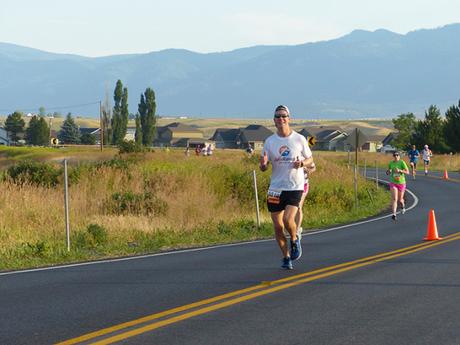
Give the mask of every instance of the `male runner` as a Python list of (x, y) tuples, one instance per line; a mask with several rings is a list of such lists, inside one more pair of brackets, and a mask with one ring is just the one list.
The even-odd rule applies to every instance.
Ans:
[[(267, 171), (269, 162), (273, 163), (272, 172), (267, 201), (267, 205), (274, 225), (275, 237), (283, 255), (281, 268), (292, 269), (292, 261), (300, 258), (302, 251), (300, 240), (297, 236), (295, 219), (304, 188), (304, 174), (303, 167), (312, 163), (312, 154), (305, 138), (290, 128), (290, 113), (287, 106), (280, 105), (275, 110), (274, 121), (277, 131), (265, 141), (260, 161), (260, 171)], [(290, 236), (290, 251), (288, 247), (287, 239), (284, 233), (285, 228)]]
[(424, 170), (426, 176), (428, 173), (428, 169), (432, 155), (432, 151), (429, 149), (428, 145), (424, 145), (424, 149), (422, 151), (422, 158), (424, 162)]

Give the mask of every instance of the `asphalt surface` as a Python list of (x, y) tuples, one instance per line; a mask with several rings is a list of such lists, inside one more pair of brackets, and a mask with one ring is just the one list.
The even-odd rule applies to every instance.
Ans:
[[(193, 251), (186, 251), (122, 261), (98, 263), (40, 271), (0, 274), (0, 344), (53, 344), (119, 324), (235, 291), (264, 284), (269, 288), (282, 278), (290, 278), (298, 283), (266, 294), (207, 311), (200, 307), (192, 310), (201, 310), (195, 317), (186, 310), (179, 313), (177, 321), (170, 321), (116, 342), (126, 344), (408, 344), (460, 344), (460, 238), (412, 253), (379, 262), (369, 261), (363, 266), (302, 282), (297, 276), (325, 268), (423, 243), (422, 239), (426, 234), (429, 209), (435, 210), (439, 234), (445, 237), (460, 232), (460, 183), (419, 174), (414, 182), (408, 177), (408, 187), (417, 198), (408, 197), (408, 204), (418, 203), (394, 222), (388, 217), (378, 220), (324, 232), (313, 233), (303, 237), (303, 257), (294, 263), (293, 271), (281, 271), (279, 250), (273, 240)], [(153, 320), (136, 325), (83, 343), (91, 343), (151, 324)]]

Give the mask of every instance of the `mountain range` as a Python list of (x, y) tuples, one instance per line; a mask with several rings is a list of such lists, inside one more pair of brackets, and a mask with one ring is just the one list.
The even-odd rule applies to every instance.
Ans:
[(143, 54), (117, 55), (93, 58), (68, 54), (57, 54), (7, 43), (0, 43), (0, 91), (1, 97), (0, 114), (8, 114), (15, 110), (38, 112), (39, 106), (44, 106), (47, 112), (71, 113), (92, 117), (99, 116), (99, 106), (95, 102), (112, 96), (116, 81), (120, 78), (129, 91), (129, 112), (136, 113), (141, 93), (148, 87), (155, 89), (158, 114), (180, 116), (246, 118), (269, 117), (277, 104), (287, 104), (298, 118), (331, 118), (338, 119), (384, 117), (393, 117), (405, 112), (412, 112), (421, 115), (432, 103), (443, 109), (458, 102), (460, 95), (460, 24), (451, 24), (440, 28), (415, 30), (404, 35), (381, 29), (374, 31), (356, 30), (338, 39), (297, 45), (255, 46), (231, 51), (205, 54), (179, 49), (171, 49)]

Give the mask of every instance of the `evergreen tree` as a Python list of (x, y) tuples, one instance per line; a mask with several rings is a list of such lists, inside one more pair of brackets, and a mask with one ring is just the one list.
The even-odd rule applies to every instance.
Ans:
[(396, 119), (392, 119), (393, 124), (394, 128), (398, 130), (398, 135), (394, 142), (394, 146), (400, 149), (407, 149), (411, 142), (412, 137), (415, 131), (416, 125), (417, 125), (417, 121), (413, 113), (400, 114)]
[(70, 112), (67, 116), (61, 127), (58, 137), (60, 141), (66, 144), (76, 144), (80, 143), (80, 132), (78, 126), (75, 122)]
[(155, 111), (156, 113), (156, 108), (155, 93), (151, 88), (147, 88), (143, 94), (141, 94), (140, 102), (138, 107), (142, 129), (143, 137), (143, 144), (146, 146), (152, 146), (154, 137), (155, 133), (156, 119)]
[(25, 120), (21, 117), (24, 115), (20, 112), (16, 111), (14, 113), (9, 115), (6, 120), (5, 123), (5, 130), (8, 132), (11, 139), (14, 143), (18, 141), (19, 139), (19, 134), (24, 132), (25, 124)]
[(94, 134), (86, 133), (82, 135), (81, 134), (80, 140), (81, 144), (90, 145), (95, 145), (96, 143), (96, 138)]
[(128, 89), (125, 87), (123, 90), (121, 102), (121, 118), (119, 132), (120, 130), (119, 138), (120, 138), (119, 142), (123, 141), (126, 135), (127, 131), (128, 123), (129, 119), (128, 98)]
[(446, 143), (452, 151), (456, 152), (460, 152), (460, 100), (457, 106), (453, 105), (447, 110), (446, 115), (446, 120), (444, 130), (445, 137), (446, 139)]
[(112, 144), (118, 145), (123, 139), (122, 134), (123, 123), (122, 122), (122, 108), (123, 86), (121, 80), (118, 80), (114, 91), (114, 102), (112, 122)]
[(413, 136), (413, 141), (419, 148), (426, 144), (435, 152), (447, 152), (448, 148), (445, 142), (444, 135), (444, 121), (441, 116), (440, 110), (434, 105), (431, 105), (427, 111), (425, 111), (425, 119), (418, 122)]
[(49, 144), (50, 138), (50, 129), (45, 119), (41, 117), (34, 116), (30, 121), (28, 127), (26, 131), (26, 139), (28, 144), (33, 145), (39, 145), (44, 146)]
[(135, 141), (137, 145), (142, 145), (143, 138), (143, 134), (141, 125), (140, 116), (141, 115), (137, 114), (135, 120), (136, 127), (135, 136)]
[(103, 133), (103, 144), (106, 145), (111, 143), (112, 141), (112, 119), (113, 119), (112, 115), (112, 111), (110, 103), (109, 94), (107, 90), (104, 102), (102, 105), (102, 110), (101, 108), (102, 116), (102, 127), (101, 129)]

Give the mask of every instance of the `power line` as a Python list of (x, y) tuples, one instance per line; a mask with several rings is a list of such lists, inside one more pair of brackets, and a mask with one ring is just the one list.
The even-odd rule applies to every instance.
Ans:
[[(86, 106), (99, 104), (99, 101), (94, 102), (81, 104), (67, 105), (60, 106), (46, 107), (42, 105), (38, 107), (18, 107), (14, 108), (19, 110), (26, 111), (33, 111), (39, 109), (40, 107), (44, 107), (46, 111), (47, 110), (53, 110), (64, 109), (77, 108)], [(0, 109), (1, 112), (6, 111), (4, 112), (12, 111), (13, 107), (6, 109)]]

